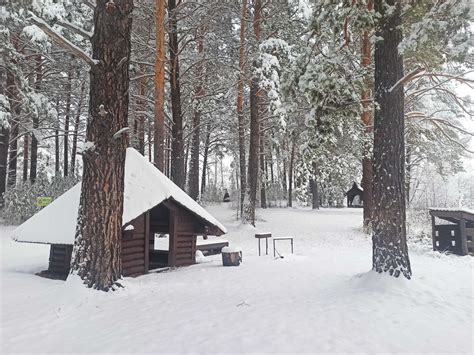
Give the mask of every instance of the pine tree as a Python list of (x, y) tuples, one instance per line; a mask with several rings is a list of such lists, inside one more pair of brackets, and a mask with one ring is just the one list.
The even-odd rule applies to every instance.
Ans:
[(385, 6), (385, 0), (375, 0), (375, 10), (381, 14), (380, 23), (375, 35), (382, 39), (376, 43), (374, 59), (375, 65), (375, 99), (378, 106), (375, 112), (374, 123), (374, 165), (373, 190), (374, 196), (373, 225), (373, 269), (380, 273), (385, 272), (395, 277), (401, 274), (407, 278), (411, 278), (411, 270), (406, 239), (405, 192), (405, 176), (404, 111), (403, 70), (403, 56), (398, 52), (398, 47), (402, 39), (401, 18), (401, 0), (390, 0), (386, 2), (389, 6)]

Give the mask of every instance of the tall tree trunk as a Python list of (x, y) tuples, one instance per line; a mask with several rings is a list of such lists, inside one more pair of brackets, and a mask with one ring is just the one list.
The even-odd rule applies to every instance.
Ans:
[(313, 173), (313, 178), (311, 178), (310, 182), (310, 186), (312, 197), (312, 209), (319, 209), (319, 203), (320, 197), (319, 199), (318, 182), (318, 176), (319, 174), (317, 165), (316, 161), (312, 163)]
[(17, 174), (17, 164), (18, 146), (19, 124), (19, 119), (21, 111), (21, 105), (19, 92), (15, 78), (12, 73), (7, 71), (7, 85), (6, 90), (11, 110), (10, 129), (9, 155), (8, 158), (8, 171), (7, 186), (13, 186), (16, 184)]
[[(55, 133), (54, 138), (55, 136), (55, 176), (58, 177), (60, 176), (60, 152), (59, 131), (59, 126), (60, 122), (59, 121), (59, 116), (57, 120), (55, 123)], [(59, 98), (57, 98), (56, 101), (56, 110), (59, 114)]]
[(68, 81), (66, 85), (66, 95), (67, 93), (66, 100), (65, 114), (64, 133), (64, 148), (63, 152), (64, 156), (63, 163), (63, 172), (65, 177), (68, 176), (69, 168), (69, 127), (71, 108), (72, 73), (71, 67), (68, 73)]
[(261, 180), (260, 189), (260, 202), (261, 208), (265, 209), (267, 208), (266, 189), (267, 177), (265, 165), (266, 165), (265, 149), (264, 140), (264, 134), (262, 128), (260, 124), (259, 150), (260, 170), (260, 176)]
[[(368, 227), (372, 219), (373, 203), (373, 190), (372, 186), (373, 176), (373, 161), (371, 148), (373, 140), (373, 115), (370, 102), (371, 94), (372, 78), (367, 78), (361, 95), (363, 110), (362, 117), (361, 117), (366, 137), (366, 141), (364, 145), (364, 153), (362, 163), (362, 187), (364, 191), (363, 198), (363, 221), (364, 227)], [(363, 34), (362, 41), (362, 66), (367, 69), (370, 66), (372, 53), (371, 52), (371, 45), (369, 37), (369, 31), (365, 30)], [(373, 0), (368, 0), (367, 7), (369, 11), (373, 10)]]
[(293, 186), (294, 166), (295, 153), (296, 149), (296, 141), (295, 137), (292, 137), (291, 144), (292, 145), (291, 149), (289, 165), (288, 170), (288, 207), (294, 207), (292, 206), (293, 198), (292, 200)]
[(402, 39), (401, 24), (401, 2), (397, 0), (388, 0), (387, 4), (395, 7), (395, 11), (387, 12), (386, 0), (375, 0), (375, 11), (382, 14), (380, 25), (375, 36), (383, 39), (375, 44), (375, 98), (379, 108), (375, 111), (374, 124), (374, 171), (373, 190), (374, 196), (373, 227), (373, 269), (379, 273), (386, 272), (393, 276), (398, 277), (401, 272), (408, 280), (411, 276), (411, 270), (407, 247), (405, 217), (405, 192), (404, 167), (405, 163), (404, 130), (404, 96), (403, 85), (394, 86), (403, 76), (403, 59), (398, 50), (398, 46)]
[(195, 104), (193, 120), (193, 133), (191, 149), (191, 157), (189, 171), (189, 194), (193, 199), (197, 200), (199, 196), (199, 169), (200, 135), (201, 113), (201, 101), (204, 94), (204, 89), (203, 84), (204, 80), (203, 76), (204, 72), (203, 54), (204, 50), (204, 26), (199, 26), (196, 37), (198, 58), (199, 62), (196, 66), (196, 78), (197, 84), (195, 88), (195, 96), (194, 100)]
[[(38, 141), (36, 137), (36, 132), (39, 127), (39, 118), (37, 115), (33, 115), (32, 120), (33, 125), (33, 129), (31, 143), (31, 149), (30, 160), (31, 158), (30, 167), (30, 182), (33, 183), (35, 182), (37, 175), (38, 146)], [(35, 90), (37, 92), (41, 91), (41, 86), (43, 78), (42, 59), (42, 55), (35, 56), (36, 67)]]
[(89, 117), (87, 125), (87, 141), (92, 143), (94, 147), (83, 152), (84, 169), (78, 220), (72, 265), (72, 272), (80, 276), (88, 287), (106, 291), (112, 288), (122, 274), (121, 257), (121, 246), (125, 156), (128, 143), (128, 134), (113, 137), (116, 132), (128, 126), (129, 82), (129, 70), (133, 0), (115, 0), (112, 4), (106, 0), (97, 0), (94, 12), (94, 33), (91, 39), (93, 58), (100, 62), (90, 69)]
[(26, 182), (28, 179), (28, 165), (29, 159), (29, 135), (27, 134), (26, 133), (23, 137), (23, 182)]
[[(253, 75), (250, 86), (250, 134), (249, 151), (248, 174), (248, 204), (246, 214), (246, 219), (255, 227), (255, 214), (257, 195), (257, 190), (259, 171), (259, 140), (260, 136), (259, 101), (260, 96), (259, 91), (260, 90), (257, 76)], [(262, 8), (261, 0), (255, 0), (254, 5), (253, 27), (256, 43), (259, 44), (261, 36), (261, 26), (262, 16), (261, 12)], [(254, 61), (253, 66), (258, 65)]]
[(183, 189), (185, 184), (184, 165), (183, 121), (181, 103), (180, 77), (179, 66), (179, 48), (177, 28), (177, 21), (176, 0), (168, 0), (168, 11), (170, 24), (169, 41), (170, 76), (171, 98), (172, 116), (173, 120), (172, 131), (171, 172), (171, 178), (176, 185)]
[(165, 156), (164, 151), (165, 129), (165, 115), (164, 111), (165, 95), (165, 41), (165, 22), (166, 0), (155, 0), (155, 15), (156, 37), (155, 77), (154, 81), (155, 89), (155, 101), (154, 112), (155, 116), (154, 133), (154, 162), (156, 167), (164, 173), (164, 164)]
[(206, 127), (206, 135), (204, 145), (203, 164), (202, 168), (201, 189), (201, 199), (205, 192), (206, 186), (206, 181), (207, 165), (209, 152), (210, 138), (211, 128), (209, 122)]
[(141, 77), (138, 83), (138, 95), (139, 97), (137, 101), (138, 112), (135, 118), (134, 127), (134, 134), (136, 138), (136, 148), (143, 156), (145, 153), (145, 127), (146, 97), (146, 92), (147, 88), (146, 83), (146, 77), (142, 74), (144, 74), (144, 70), (140, 67), (140, 71)]
[(3, 194), (5, 193), (6, 189), (7, 172), (8, 154), (9, 130), (7, 125), (0, 127), (0, 208), (3, 207)]
[(240, 36), (239, 59), (239, 78), (237, 90), (237, 107), (238, 129), (239, 159), (240, 183), (240, 198), (241, 216), (243, 216), (243, 212), (246, 190), (246, 156), (245, 133), (245, 119), (243, 111), (244, 99), (245, 62), (245, 38), (247, 15), (247, 0), (242, 0), (242, 9), (240, 25)]
[(81, 116), (84, 97), (85, 84), (86, 83), (82, 82), (80, 92), (79, 100), (76, 113), (74, 125), (74, 129), (72, 145), (71, 156), (71, 174), (75, 174), (76, 161), (77, 151), (77, 145), (79, 130)]

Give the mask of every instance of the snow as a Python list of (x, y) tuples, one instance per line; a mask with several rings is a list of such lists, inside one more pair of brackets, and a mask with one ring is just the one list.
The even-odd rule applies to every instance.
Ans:
[[(155, 236), (154, 243), (154, 250), (167, 251), (169, 250), (169, 234), (164, 234), (160, 237)], [(217, 243), (223, 243), (228, 242), (228, 240), (218, 237), (208, 236), (208, 238), (203, 240), (203, 236), (197, 236), (197, 238), (196, 242), (197, 246), (207, 245)]]
[[(33, 274), (47, 267), (49, 251), (48, 245), (16, 244), (10, 238), (12, 227), (0, 228), (1, 261), (0, 266), (1, 294), (0, 353), (70, 353), (204, 353), (442, 353), (473, 354), (473, 258), (468, 256), (463, 257), (432, 252), (429, 243), (410, 247), (413, 280), (398, 279), (370, 272), (372, 247), (369, 237), (362, 233), (362, 211), (358, 209), (271, 209), (258, 211), (257, 229), (238, 223), (228, 205), (209, 206), (209, 211), (228, 226), (229, 231), (226, 237), (232, 245), (242, 245), (243, 263), (238, 267), (224, 269), (220, 255), (206, 257), (201, 264), (124, 280), (125, 288), (114, 292), (104, 293), (87, 289), (75, 277), (65, 282), (40, 278)], [(278, 250), (286, 257), (258, 256), (258, 241), (253, 234), (270, 230), (275, 237), (294, 235), (296, 254), (290, 254), (290, 246), (281, 245)]]
[[(226, 229), (221, 223), (157, 169), (143, 156), (133, 148), (128, 148), (126, 153), (125, 170), (123, 225), (127, 223), (166, 200), (171, 199), (218, 228), (225, 233)], [(14, 240), (22, 242), (59, 244), (73, 244), (74, 240), (81, 190), (81, 182), (55, 200), (49, 205), (14, 230), (11, 235)]]
[(242, 248), (234, 246), (235, 247), (229, 246), (222, 248), (222, 253), (237, 253), (242, 251)]

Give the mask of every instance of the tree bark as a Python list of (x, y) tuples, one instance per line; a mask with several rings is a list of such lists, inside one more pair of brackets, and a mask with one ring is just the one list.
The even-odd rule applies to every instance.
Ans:
[(7, 85), (6, 90), (11, 110), (10, 129), (9, 154), (8, 159), (8, 169), (7, 186), (13, 186), (16, 184), (17, 174), (17, 164), (18, 146), (19, 124), (19, 118), (21, 111), (21, 102), (16, 80), (12, 73), (7, 71)]
[(29, 159), (29, 134), (25, 134), (23, 137), (23, 182), (26, 182), (28, 179), (28, 165)]
[(312, 209), (319, 209), (319, 200), (318, 179), (318, 168), (316, 162), (312, 162), (313, 172), (313, 177), (310, 181), (310, 186), (312, 197)]
[(77, 145), (79, 130), (81, 116), (84, 97), (85, 84), (84, 81), (81, 85), (80, 94), (74, 125), (74, 129), (72, 145), (71, 156), (71, 174), (75, 174), (76, 161), (77, 151)]
[(293, 136), (291, 142), (292, 146), (291, 149), (289, 165), (288, 170), (288, 207), (293, 207), (292, 205), (293, 199), (292, 201), (293, 185), (293, 177), (294, 163), (296, 147), (296, 140)]
[(199, 62), (196, 66), (196, 80), (197, 84), (195, 90), (193, 124), (193, 133), (191, 149), (191, 156), (189, 170), (189, 196), (196, 200), (199, 198), (199, 163), (200, 141), (201, 108), (201, 101), (204, 94), (203, 78), (204, 72), (203, 56), (204, 48), (204, 26), (199, 26), (196, 37), (198, 58)]
[[(36, 137), (36, 132), (39, 127), (39, 118), (37, 115), (33, 115), (32, 121), (33, 125), (33, 131), (31, 137), (32, 137), (31, 141), (30, 168), (30, 182), (33, 183), (35, 182), (37, 175), (38, 146), (38, 141)], [(35, 56), (36, 67), (35, 90), (37, 92), (41, 91), (41, 86), (43, 78), (42, 59), (42, 55)]]
[(129, 66), (131, 46), (131, 35), (133, 0), (116, 0), (112, 2), (105, 0), (97, 0), (94, 12), (94, 33), (91, 39), (93, 58), (100, 62), (90, 69), (89, 117), (87, 124), (87, 142), (91, 142), (89, 149), (83, 152), (84, 169), (77, 228), (72, 265), (72, 273), (79, 275), (88, 287), (106, 291), (114, 287), (122, 272), (121, 259), (121, 246), (125, 156), (129, 138), (126, 133), (114, 138), (116, 132), (128, 126), (129, 82)]
[(65, 177), (68, 176), (69, 170), (69, 127), (71, 108), (71, 101), (72, 79), (72, 69), (70, 68), (68, 75), (68, 80), (66, 86), (66, 95), (67, 93), (66, 99), (65, 116), (64, 131), (64, 135), (63, 140), (64, 138), (63, 163), (63, 173)]
[[(255, 227), (255, 214), (257, 195), (257, 190), (259, 171), (259, 140), (260, 136), (259, 101), (259, 82), (255, 73), (252, 77), (250, 87), (250, 139), (249, 146), (248, 177), (248, 204), (246, 214), (246, 219)], [(261, 37), (261, 15), (262, 5), (260, 0), (255, 0), (254, 5), (253, 27), (256, 43), (259, 44)], [(256, 67), (258, 63), (254, 62), (252, 66)]]
[[(138, 95), (139, 97), (137, 101), (138, 111), (135, 117), (134, 128), (134, 135), (136, 139), (136, 148), (143, 156), (145, 153), (145, 123), (146, 101), (145, 99), (147, 86), (146, 85), (146, 77), (142, 76), (138, 81)], [(142, 75), (145, 73), (141, 67), (140, 70), (140, 74)]]
[[(361, 117), (367, 141), (364, 146), (362, 165), (362, 187), (364, 191), (363, 198), (363, 225), (367, 228), (370, 224), (372, 219), (373, 203), (373, 190), (372, 186), (373, 176), (373, 161), (371, 148), (373, 140), (373, 114), (369, 100), (371, 99), (371, 92), (372, 80), (371, 78), (367, 78), (361, 97), (363, 109), (362, 117)], [(371, 52), (371, 45), (369, 37), (369, 31), (365, 30), (363, 34), (362, 39), (362, 67), (367, 68), (370, 66), (372, 53)], [(369, 11), (373, 10), (373, 0), (369, 0), (367, 4), (367, 8)]]
[(7, 171), (8, 155), (9, 129), (6, 127), (0, 127), (0, 208), (3, 207), (3, 194), (5, 193), (6, 189)]
[(156, 37), (155, 77), (154, 81), (155, 89), (155, 101), (154, 112), (155, 116), (154, 135), (154, 162), (156, 167), (164, 173), (164, 163), (165, 157), (164, 150), (165, 128), (165, 114), (164, 110), (165, 98), (165, 63), (166, 59), (165, 54), (165, 22), (166, 0), (155, 0), (155, 15)]
[(375, 11), (382, 14), (382, 18), (376, 36), (384, 39), (375, 44), (375, 98), (379, 108), (375, 111), (374, 124), (374, 166), (373, 191), (374, 195), (373, 228), (373, 269), (380, 273), (385, 272), (397, 278), (400, 274), (409, 279), (411, 275), (411, 271), (406, 239), (405, 210), (405, 191), (404, 168), (405, 164), (404, 129), (404, 92), (402, 84), (394, 90), (390, 90), (403, 76), (403, 59), (398, 50), (398, 46), (402, 39), (401, 24), (401, 2), (397, 0), (388, 0), (387, 4), (395, 7), (395, 11), (388, 12), (383, 0), (375, 0)]
[(170, 80), (171, 94), (171, 102), (173, 123), (172, 127), (171, 178), (176, 185), (183, 189), (185, 184), (184, 165), (183, 121), (181, 103), (180, 77), (179, 66), (179, 48), (177, 28), (177, 21), (176, 0), (168, 0), (169, 28), (170, 28), (169, 37)]
[(245, 119), (243, 111), (244, 97), (245, 64), (245, 34), (246, 28), (247, 6), (247, 0), (243, 0), (242, 5), (242, 11), (240, 25), (240, 36), (239, 59), (239, 78), (237, 90), (237, 107), (238, 129), (239, 159), (240, 183), (240, 198), (241, 216), (243, 216), (243, 212), (246, 190), (246, 156), (245, 133)]
[(207, 124), (206, 129), (206, 136), (204, 144), (203, 164), (202, 168), (201, 189), (201, 199), (205, 192), (206, 186), (206, 181), (207, 165), (209, 152), (210, 138), (210, 133), (211, 129), (210, 124)]
[(265, 150), (264, 139), (265, 139), (262, 127), (260, 126), (259, 149), (260, 171), (260, 176), (261, 180), (260, 189), (260, 204), (261, 208), (266, 209), (267, 207), (266, 190), (267, 178), (266, 167), (265, 169), (266, 161)]

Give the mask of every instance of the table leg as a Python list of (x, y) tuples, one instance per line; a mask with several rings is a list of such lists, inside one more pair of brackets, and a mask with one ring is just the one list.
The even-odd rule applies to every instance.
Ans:
[(275, 239), (273, 239), (273, 245), (274, 257), (276, 257), (275, 246)]
[(268, 238), (265, 238), (266, 242), (266, 255), (268, 255)]
[(260, 243), (260, 239), (258, 239), (258, 246), (259, 256), (261, 256)]
[(293, 239), (291, 239), (291, 252), (293, 255)]

